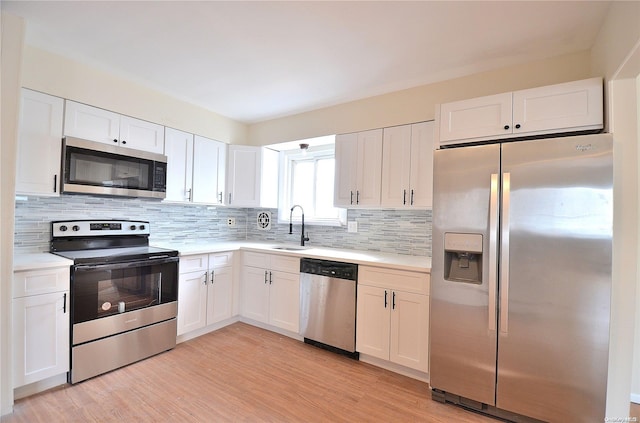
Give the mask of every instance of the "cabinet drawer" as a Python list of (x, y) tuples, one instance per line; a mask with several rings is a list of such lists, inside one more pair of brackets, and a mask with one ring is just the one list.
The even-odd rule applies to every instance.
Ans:
[(186, 273), (197, 271), (204, 271), (208, 270), (208, 254), (202, 254), (200, 255), (193, 255), (180, 257), (179, 267), (179, 271), (181, 274)]
[(70, 267), (64, 267), (62, 268), (54, 268), (14, 272), (13, 281), (13, 298), (18, 298), (26, 296), (66, 291), (70, 289)]
[(258, 267), (264, 269), (268, 269), (270, 261), (269, 259), (270, 255), (260, 253), (250, 252), (245, 251), (243, 254), (243, 265), (247, 266)]
[(358, 284), (373, 286), (384, 288), (394, 289), (425, 294), (429, 293), (430, 274), (426, 273), (407, 271), (394, 269), (364, 266), (360, 266), (358, 272)]
[(209, 255), (209, 266), (215, 268), (225, 267), (233, 265), (233, 258), (234, 252), (223, 252), (221, 253), (217, 253)]
[(271, 255), (271, 264), (270, 266), (271, 270), (275, 270), (280, 271), (292, 273), (300, 273), (300, 260), (298, 257), (294, 257), (279, 255)]

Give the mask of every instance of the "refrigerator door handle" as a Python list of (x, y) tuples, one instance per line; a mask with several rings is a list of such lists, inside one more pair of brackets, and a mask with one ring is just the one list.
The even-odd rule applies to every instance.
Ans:
[(502, 182), (502, 224), (501, 253), (500, 302), (500, 331), (503, 335), (508, 333), (508, 316), (509, 294), (509, 247), (510, 225), (510, 172), (504, 172)]
[(488, 306), (488, 331), (495, 331), (497, 322), (496, 315), (497, 269), (497, 249), (498, 227), (499, 212), (498, 199), (498, 174), (491, 174), (491, 183), (489, 217), (489, 264), (488, 287), (489, 291)]

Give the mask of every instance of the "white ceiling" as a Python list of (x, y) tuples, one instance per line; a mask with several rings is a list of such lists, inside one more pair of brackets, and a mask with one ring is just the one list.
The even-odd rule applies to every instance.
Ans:
[(337, 1), (248, 2), (240, 1), (2, 1), (2, 10), (26, 18), (26, 43), (100, 68), (239, 121), (251, 123), (515, 64), (590, 49), (609, 7), (609, 1), (416, 1)]

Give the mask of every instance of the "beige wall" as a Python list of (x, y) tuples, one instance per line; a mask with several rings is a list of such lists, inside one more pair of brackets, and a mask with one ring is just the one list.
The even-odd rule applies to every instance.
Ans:
[(80, 102), (200, 135), (231, 144), (241, 144), (246, 141), (247, 131), (246, 125), (222, 116), (198, 106), (177, 99), (81, 63), (29, 46), (24, 47), (22, 81), (24, 87)]
[(614, 184), (615, 188), (614, 209), (614, 235), (612, 309), (609, 360), (609, 373), (607, 399), (607, 416), (613, 418), (627, 417), (633, 376), (635, 385), (640, 375), (633, 375), (633, 356), (640, 354), (634, 347), (640, 340), (633, 338), (638, 332), (635, 328), (636, 291), (639, 284), (638, 271), (639, 238), (638, 155), (639, 133), (637, 88), (636, 83), (640, 70), (640, 2), (612, 2), (609, 12), (592, 50), (592, 68), (606, 77), (607, 114), (610, 132), (614, 133)]
[(557, 83), (586, 78), (600, 75), (590, 72), (590, 53), (586, 51), (578, 53), (501, 69), (414, 88), (325, 108), (284, 118), (266, 121), (250, 125), (248, 137), (250, 145), (263, 145), (333, 134), (352, 132), (434, 119), (435, 105), (444, 102)]
[(11, 318), (11, 297), (13, 258), (13, 240), (15, 197), (15, 170), (19, 101), (20, 67), (24, 36), (24, 20), (2, 12), (1, 21), (1, 71), (0, 88), (1, 94), (0, 167), (0, 234), (0, 410), (2, 415), (12, 412), (13, 398), (12, 379)]

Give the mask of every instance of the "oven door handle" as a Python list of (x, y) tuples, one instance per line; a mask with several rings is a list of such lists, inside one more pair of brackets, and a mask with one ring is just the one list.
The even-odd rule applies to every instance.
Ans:
[(97, 270), (108, 270), (141, 267), (151, 265), (159, 265), (168, 263), (179, 262), (179, 257), (159, 256), (153, 256), (147, 259), (115, 263), (95, 264), (85, 264), (75, 265), (74, 268), (76, 271)]

